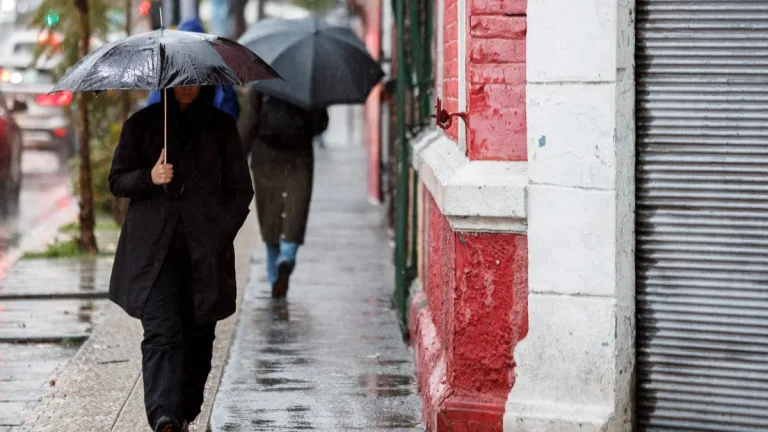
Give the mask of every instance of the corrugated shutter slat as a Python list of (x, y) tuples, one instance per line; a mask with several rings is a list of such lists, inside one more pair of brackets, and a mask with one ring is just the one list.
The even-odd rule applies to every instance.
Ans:
[(768, 431), (768, 2), (749, 0), (638, 0), (636, 29), (637, 135), (637, 388), (638, 424), (643, 431)]

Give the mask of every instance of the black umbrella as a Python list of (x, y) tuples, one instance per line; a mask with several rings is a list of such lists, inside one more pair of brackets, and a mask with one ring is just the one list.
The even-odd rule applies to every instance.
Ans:
[(208, 34), (160, 29), (131, 37), (102, 46), (83, 58), (70, 69), (58, 83), (53, 92), (68, 90), (74, 92), (116, 90), (157, 90), (185, 86), (220, 85), (244, 85), (253, 81), (278, 77), (277, 73), (263, 60), (247, 48), (231, 40)]
[(208, 34), (180, 31), (162, 29), (134, 36), (102, 46), (83, 58), (70, 69), (58, 83), (51, 93), (67, 90), (73, 92), (116, 90), (157, 90), (185, 86), (226, 85), (244, 85), (253, 81), (280, 77), (271, 67), (249, 49), (231, 40)]
[(273, 19), (261, 21), (250, 28), (238, 41), (257, 53), (279, 72), (284, 81), (263, 81), (254, 84), (255, 89), (266, 95), (279, 98), (308, 109), (325, 107), (336, 104), (364, 103), (371, 90), (384, 76), (379, 64), (371, 57), (362, 41), (349, 29), (333, 25), (312, 17), (297, 20)]

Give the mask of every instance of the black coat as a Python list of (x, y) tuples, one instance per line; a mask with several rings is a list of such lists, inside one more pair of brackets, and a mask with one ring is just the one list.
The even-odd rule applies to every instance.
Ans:
[(247, 152), (251, 146), (253, 177), (260, 231), (264, 241), (277, 244), (281, 239), (300, 244), (304, 242), (312, 192), (314, 168), (313, 137), (321, 133), (328, 127), (328, 116), (326, 110), (307, 111), (291, 104), (272, 98), (260, 103), (258, 94), (251, 92), (251, 109), (247, 107), (240, 124), (240, 133)]
[[(116, 196), (131, 198), (118, 245), (110, 285), (110, 298), (133, 317), (141, 318), (145, 302), (153, 286), (168, 249), (176, 223), (182, 221), (189, 247), (196, 321), (201, 322), (220, 320), (234, 313), (236, 306), (236, 280), (233, 241), (248, 215), (253, 192), (246, 159), (243, 153), (236, 125), (231, 116), (212, 107), (208, 96), (200, 96), (185, 112), (195, 107), (194, 115), (181, 122), (174, 101), (169, 99), (169, 164), (174, 158), (174, 178), (183, 179), (184, 190), (180, 197), (174, 198), (162, 187), (154, 185), (151, 179), (151, 170), (156, 163), (163, 148), (163, 104), (154, 104), (138, 112), (126, 121), (113, 160), (109, 180), (110, 191)], [(174, 145), (178, 136), (183, 145)]]

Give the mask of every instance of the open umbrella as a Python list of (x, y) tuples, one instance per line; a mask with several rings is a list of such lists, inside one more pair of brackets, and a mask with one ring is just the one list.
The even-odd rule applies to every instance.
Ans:
[(333, 25), (313, 17), (295, 20), (271, 19), (260, 21), (253, 26), (240, 38), (239, 42), (256, 52), (279, 72), (283, 80), (262, 81), (254, 84), (254, 88), (263, 94), (279, 98), (308, 109), (321, 108), (336, 104), (364, 103), (371, 90), (385, 76), (379, 65), (371, 56), (362, 42), (350, 29)]
[(52, 93), (67, 90), (73, 92), (116, 90), (158, 90), (184, 86), (227, 85), (244, 85), (253, 81), (280, 77), (277, 73), (263, 60), (249, 49), (231, 40), (207, 34), (162, 29), (134, 36), (102, 46), (83, 58), (70, 69), (57, 84)]

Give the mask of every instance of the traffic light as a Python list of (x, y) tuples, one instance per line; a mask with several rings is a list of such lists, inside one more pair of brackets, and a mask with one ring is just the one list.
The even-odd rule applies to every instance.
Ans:
[(152, 4), (149, 0), (145, 0), (140, 3), (139, 7), (139, 11), (141, 16), (148, 16), (150, 13), (152, 8)]
[(52, 27), (56, 26), (57, 23), (58, 25), (59, 20), (59, 16), (57, 11), (53, 10), (49, 10), (46, 15), (45, 18), (45, 22), (47, 26)]

